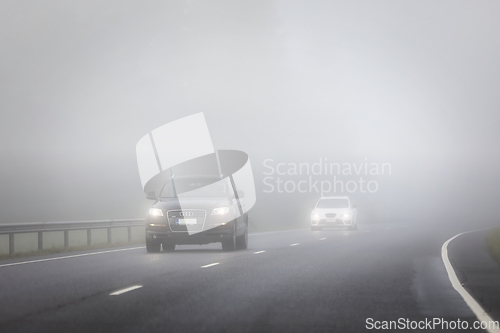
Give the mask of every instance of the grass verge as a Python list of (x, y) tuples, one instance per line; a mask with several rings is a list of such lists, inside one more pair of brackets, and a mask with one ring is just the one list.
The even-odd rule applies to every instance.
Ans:
[(486, 240), (488, 248), (492, 255), (497, 261), (500, 265), (500, 227), (498, 227), (493, 229), (489, 230), (486, 236)]
[(33, 251), (16, 253), (12, 255), (6, 254), (0, 254), (0, 260), (3, 260), (19, 258), (39, 256), (53, 254), (62, 253), (66, 253), (82, 251), (96, 249), (105, 249), (114, 248), (131, 245), (144, 245), (144, 241), (137, 241), (135, 242), (120, 242), (111, 244), (105, 243), (98, 244), (87, 246), (74, 246), (66, 248), (55, 248), (45, 249), (37, 251)]

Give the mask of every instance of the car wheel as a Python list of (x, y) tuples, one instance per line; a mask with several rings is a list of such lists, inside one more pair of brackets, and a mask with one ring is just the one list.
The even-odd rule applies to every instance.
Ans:
[(222, 241), (222, 250), (225, 251), (234, 251), (236, 248), (236, 221), (234, 221), (232, 222), (233, 226), (232, 234), (226, 239)]
[(246, 224), (245, 227), (245, 231), (243, 235), (237, 237), (236, 240), (236, 245), (237, 249), (241, 249), (243, 250), (248, 248), (248, 224)]
[(150, 239), (146, 238), (146, 249), (148, 253), (155, 253), (160, 252), (161, 248), (161, 243), (157, 240)]
[(171, 252), (175, 251), (175, 249), (176, 245), (177, 244), (165, 241), (162, 244), (162, 246), (163, 250), (167, 252)]

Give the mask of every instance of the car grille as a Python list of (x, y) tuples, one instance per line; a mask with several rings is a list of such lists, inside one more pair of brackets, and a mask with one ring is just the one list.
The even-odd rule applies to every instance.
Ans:
[(203, 229), (206, 217), (206, 210), (176, 210), (174, 211), (169, 211), (167, 214), (169, 225), (171, 230), (175, 232), (187, 232), (189, 227), (189, 231), (202, 231)]
[(334, 213), (327, 213), (324, 215), (328, 218), (333, 218), (337, 215)]
[(339, 219), (335, 219), (334, 221), (327, 221), (327, 219), (320, 219), (319, 222), (319, 224), (328, 226), (343, 225), (344, 225), (343, 220)]

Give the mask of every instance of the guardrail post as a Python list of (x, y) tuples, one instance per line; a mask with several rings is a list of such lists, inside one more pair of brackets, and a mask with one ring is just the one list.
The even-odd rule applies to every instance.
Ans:
[(91, 237), (91, 229), (87, 229), (87, 245), (90, 246), (92, 242)]
[(40, 231), (38, 233), (38, 250), (42, 250), (43, 248), (43, 233), (44, 232)]
[(131, 226), (128, 226), (128, 242), (130, 243), (132, 239)]
[(68, 232), (68, 230), (64, 230), (64, 246), (66, 249), (69, 245)]
[(111, 244), (112, 241), (111, 236), (111, 228), (108, 227), (107, 230), (107, 236), (108, 244)]
[(14, 254), (14, 235), (15, 234), (11, 233), (9, 235), (9, 254), (12, 255)]

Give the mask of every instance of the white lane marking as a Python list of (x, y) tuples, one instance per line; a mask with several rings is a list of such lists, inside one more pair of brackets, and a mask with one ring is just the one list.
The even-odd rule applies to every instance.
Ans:
[(144, 287), (141, 285), (137, 285), (133, 286), (110, 293), (110, 296), (113, 296), (120, 295), (127, 292), (138, 289)]
[(343, 236), (345, 236), (349, 235), (349, 233), (343, 233)]
[(261, 250), (263, 251), (259, 251), (252, 253), (254, 254), (258, 254), (266, 252), (265, 250)]
[(210, 264), (206, 265), (200, 267), (202, 268), (206, 268), (214, 266), (219, 265), (219, 263), (211, 263), (213, 264)]
[(94, 255), (101, 254), (116, 252), (132, 250), (145, 248), (144, 246), (142, 247), (138, 247), (122, 249), (96, 252), (83, 254), (60, 257), (43, 259), (28, 261), (12, 263), (0, 265), (0, 267), (4, 267), (11, 266), (26, 264), (42, 262), (63, 259), (79, 257)]
[[(490, 322), (494, 321), (485, 311), (481, 306), (466, 290), (461, 284), (452, 266), (448, 256), (448, 244), (454, 239), (464, 234), (473, 232), (478, 231), (487, 230), (485, 229), (480, 229), (461, 233), (454, 236), (446, 241), (443, 245), (441, 251), (442, 259), (453, 287), (457, 290), (471, 310), (472, 310), (480, 321)], [(494, 328), (492, 329), (485, 329), (491, 333), (499, 333), (500, 330)]]
[(326, 240), (326, 238), (321, 238), (318, 240), (323, 241), (321, 240)]
[(289, 245), (291, 246), (296, 246), (301, 244), (299, 243), (295, 243), (293, 244)]

